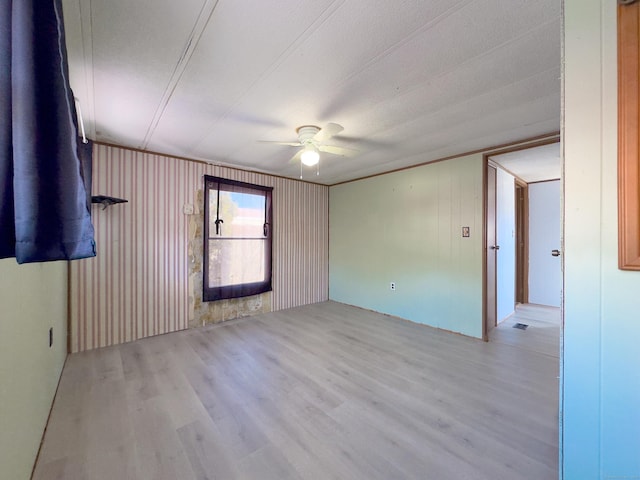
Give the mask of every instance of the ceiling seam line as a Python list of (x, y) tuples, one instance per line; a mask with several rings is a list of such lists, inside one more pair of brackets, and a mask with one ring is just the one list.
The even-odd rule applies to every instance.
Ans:
[[(520, 35), (508, 41), (500, 43), (489, 50), (466, 60), (450, 68), (439, 73), (435, 76), (429, 78), (413, 86), (408, 88), (394, 98), (398, 98), (411, 93), (425, 85), (452, 73), (461, 67), (465, 66), (479, 59), (482, 59), (500, 49), (527, 36), (531, 32), (533, 32), (554, 22), (550, 21), (533, 29), (527, 31), (527, 33)], [(383, 101), (371, 104), (370, 104), (371, 105), (379, 105)], [(338, 89), (344, 82), (336, 85)], [(362, 69), (358, 74), (362, 73), (366, 69)], [(544, 72), (551, 70), (551, 68), (543, 71)]]
[[(413, 155), (407, 156), (403, 156), (398, 160), (404, 160), (409, 159), (420, 156), (425, 154), (422, 151)], [(477, 122), (477, 118), (463, 123), (457, 123), (456, 126)], [(535, 124), (542, 123), (553, 120), (552, 118), (545, 119), (535, 122)], [(535, 103), (540, 99), (536, 99), (528, 102), (524, 105), (529, 105)], [(408, 144), (415, 144), (415, 142), (409, 141), (404, 141), (405, 145)], [(392, 162), (387, 162), (379, 165), (387, 165)], [(471, 140), (471, 138), (468, 139)]]
[(353, 78), (356, 77), (369, 68), (377, 63), (382, 59), (387, 57), (399, 48), (405, 45), (419, 34), (427, 31), (444, 20), (476, 1), (477, 0), (467, 0), (465, 4), (461, 2), (456, 4), (448, 10), (429, 22), (428, 24), (422, 25), (413, 30), (411, 33), (387, 48), (382, 52), (374, 56), (363, 65), (361, 69), (354, 71), (350, 76), (346, 77), (339, 83), (335, 86), (340, 86), (346, 83)]
[[(204, 32), (218, 4), (218, 0), (214, 0), (205, 2), (196, 20), (188, 38), (186, 45), (175, 66), (166, 88), (154, 114), (141, 145), (143, 149), (147, 147), (163, 115), (165, 110), (175, 91)], [(206, 16), (206, 20), (202, 19)]]
[(253, 89), (255, 85), (273, 73), (283, 61), (289, 57), (303, 42), (300, 42), (301, 39), (306, 38), (309, 31), (315, 31), (337, 12), (342, 5), (344, 4), (345, 0), (336, 0), (323, 12), (323, 16), (307, 28), (292, 42), (289, 45), (277, 59), (252, 82), (246, 89), (244, 93), (234, 100), (227, 110), (218, 117), (218, 119), (211, 124), (211, 128), (198, 140), (194, 142), (194, 146), (190, 151), (192, 154), (212, 132), (215, 125), (227, 117), (228, 114), (237, 106), (247, 93)]
[[(403, 161), (409, 159), (415, 158), (425, 155), (422, 153), (418, 153), (408, 156), (404, 156), (396, 160), (401, 160)], [(391, 166), (391, 165), (396, 162), (393, 160), (391, 161), (376, 165), (377, 167), (380, 166)], [(471, 141), (484, 137), (475, 137), (473, 138), (469, 138), (470, 142)], [(482, 149), (482, 151), (489, 151), (486, 149)], [(455, 154), (453, 158), (459, 156)], [(436, 154), (436, 158), (440, 157)], [(538, 123), (544, 123), (542, 122), (535, 122)], [(475, 150), (470, 150), (473, 151), (477, 151)], [(550, 120), (552, 119), (547, 119)], [(409, 168), (411, 167), (406, 167)]]
[[(418, 120), (434, 116), (443, 111), (447, 111), (458, 106), (464, 105), (466, 101), (459, 101), (459, 102), (447, 105), (436, 110), (431, 110), (427, 113), (414, 117), (407, 121), (402, 123), (394, 122), (395, 128), (412, 123)], [(539, 72), (532, 76), (509, 83), (501, 87), (486, 91), (479, 95), (475, 95), (473, 99), (481, 98), (497, 92), (505, 88), (520, 84), (528, 80), (556, 70), (559, 67), (554, 67), (552, 68), (546, 69)], [(384, 128), (371, 133), (368, 137), (375, 137), (376, 134), (390, 130), (388, 128)], [(383, 103), (383, 101), (373, 104), (367, 111), (373, 110), (373, 108)]]

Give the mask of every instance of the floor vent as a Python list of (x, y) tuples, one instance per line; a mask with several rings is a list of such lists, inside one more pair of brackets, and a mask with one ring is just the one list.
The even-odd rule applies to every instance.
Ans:
[(515, 323), (513, 326), (513, 328), (522, 329), (520, 330), (525, 330), (529, 327), (528, 326), (527, 324), (519, 323)]

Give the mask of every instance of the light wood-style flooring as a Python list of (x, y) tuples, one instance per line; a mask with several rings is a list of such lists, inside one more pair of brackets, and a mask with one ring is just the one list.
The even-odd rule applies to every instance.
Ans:
[[(504, 320), (497, 329), (493, 330), (490, 338), (491, 342), (496, 342), (552, 356), (559, 358), (560, 309), (555, 307), (529, 304), (524, 304), (517, 307), (515, 314)], [(512, 327), (517, 323), (528, 325), (526, 332)]]
[(505, 322), (494, 330), (488, 343), (333, 302), (327, 302), (161, 336), (68, 356), (34, 475), (34, 479), (156, 479), (347, 480), (356, 479), (549, 480), (558, 478), (558, 319), (553, 329), (536, 326), (536, 307), (522, 306), (518, 314), (531, 326), (525, 331), (515, 329)]

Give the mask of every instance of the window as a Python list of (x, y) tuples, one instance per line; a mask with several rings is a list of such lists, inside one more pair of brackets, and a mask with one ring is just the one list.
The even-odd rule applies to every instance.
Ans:
[(204, 274), (203, 301), (210, 301), (254, 295), (271, 290), (272, 209), (271, 203), (272, 188), (260, 186), (205, 175)]

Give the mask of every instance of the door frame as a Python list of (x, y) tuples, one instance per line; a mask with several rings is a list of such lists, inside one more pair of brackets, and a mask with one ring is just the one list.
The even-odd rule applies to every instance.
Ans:
[(516, 218), (516, 286), (515, 297), (516, 303), (528, 303), (528, 287), (529, 229), (528, 184), (517, 177), (515, 183), (515, 192), (516, 206), (515, 210)]
[(494, 156), (528, 149), (560, 142), (560, 134), (545, 139), (531, 142), (518, 144), (504, 148), (492, 150), (484, 153), (482, 158), (483, 178), (483, 244), (482, 267), (483, 282), (482, 285), (483, 292), (482, 297), (482, 329), (483, 341), (489, 342), (488, 334), (490, 330), (488, 324), (488, 317), (487, 312), (490, 307), (488, 304), (488, 284), (487, 277), (488, 273), (487, 258), (487, 251), (488, 247), (487, 242), (488, 200), (488, 179), (487, 170), (489, 167), (490, 157)]

